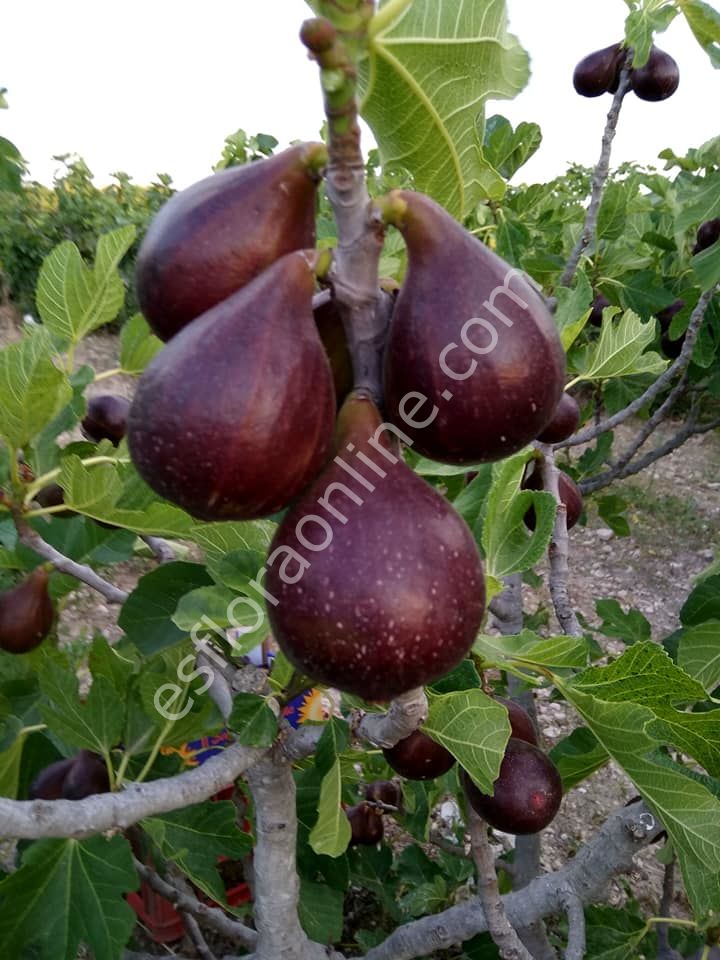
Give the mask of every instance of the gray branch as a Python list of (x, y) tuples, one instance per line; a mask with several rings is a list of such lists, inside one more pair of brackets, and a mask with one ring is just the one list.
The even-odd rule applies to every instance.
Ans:
[[(663, 880), (663, 888), (659, 916), (671, 918), (675, 886), (675, 874), (676, 860), (674, 856), (665, 866)], [(658, 960), (682, 960), (680, 954), (671, 947), (669, 939), (669, 923), (659, 923), (656, 928), (658, 943)]]
[(234, 744), (198, 767), (173, 777), (140, 783), (131, 783), (124, 791), (93, 795), (82, 800), (22, 801), (0, 798), (0, 834), (5, 837), (35, 839), (51, 837), (81, 838), (109, 831), (122, 830), (144, 818), (179, 809), (206, 800), (239, 777), (267, 751)]
[(503, 960), (533, 960), (532, 956), (528, 953), (514, 928), (509, 923), (498, 887), (494, 856), (488, 840), (486, 824), (468, 804), (469, 826), (471, 846), (477, 874), (478, 899), (482, 908), (489, 932)]
[(550, 446), (537, 444), (543, 454), (542, 471), (544, 490), (553, 495), (557, 504), (557, 512), (553, 534), (549, 548), (550, 571), (549, 576), (549, 587), (556, 615), (564, 633), (571, 636), (582, 636), (582, 630), (569, 596), (569, 542), (566, 507), (562, 502), (559, 493), (559, 471), (555, 463), (553, 450)]
[(632, 55), (628, 53), (620, 75), (619, 85), (608, 114), (602, 141), (601, 155), (593, 173), (591, 189), (591, 198), (582, 232), (559, 282), (559, 286), (569, 287), (574, 279), (582, 255), (592, 242), (597, 231), (598, 217), (604, 190), (609, 174), (612, 147), (624, 98), (629, 89)]
[(687, 391), (687, 375), (684, 374), (662, 404), (646, 422), (632, 441), (612, 466), (621, 469), (631, 462), (634, 457), (664, 420), (668, 417), (677, 402)]
[(564, 960), (583, 960), (586, 952), (586, 928), (583, 902), (574, 890), (567, 889), (560, 891), (561, 901), (568, 918), (568, 941)]
[(257, 933), (239, 921), (231, 919), (220, 909), (208, 906), (200, 901), (188, 891), (179, 889), (176, 885), (165, 880), (154, 870), (134, 858), (134, 866), (140, 877), (157, 893), (169, 901), (183, 914), (202, 920), (206, 927), (246, 949), (253, 949), (257, 941)]
[[(636, 803), (613, 814), (588, 844), (582, 847), (574, 859), (558, 872), (538, 878), (523, 890), (506, 895), (502, 899), (508, 921), (514, 929), (526, 928), (542, 918), (557, 915), (563, 911), (562, 898), (570, 891), (584, 904), (600, 901), (612, 876), (631, 870), (634, 856), (655, 839), (663, 829), (642, 803)], [(368, 952), (363, 960), (413, 960), (462, 943), (488, 930), (485, 914), (476, 898), (432, 916), (426, 917), (400, 927), (381, 944)]]
[(356, 734), (376, 747), (390, 748), (414, 732), (427, 717), (428, 703), (424, 690), (420, 688), (408, 692), (395, 699), (386, 714), (366, 714), (356, 727)]
[(176, 557), (174, 549), (169, 542), (161, 538), (149, 535), (142, 535), (141, 538), (151, 550), (160, 564), (165, 564), (174, 561)]
[(616, 414), (596, 424), (590, 426), (555, 446), (555, 450), (575, 446), (589, 442), (620, 425), (632, 416), (638, 413), (661, 394), (678, 376), (684, 373), (690, 363), (695, 344), (708, 306), (717, 288), (717, 287), (702, 294), (691, 316), (681, 352), (677, 359), (664, 371), (642, 395)]
[(51, 563), (56, 570), (74, 577), (83, 582), (101, 594), (109, 603), (122, 605), (126, 601), (129, 594), (98, 575), (91, 567), (77, 563), (61, 553), (48, 543), (20, 517), (16, 515), (14, 518), (20, 541), (40, 556)]

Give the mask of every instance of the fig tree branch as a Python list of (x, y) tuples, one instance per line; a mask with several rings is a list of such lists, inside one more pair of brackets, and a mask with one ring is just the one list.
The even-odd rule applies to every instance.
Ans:
[(687, 391), (687, 376), (683, 375), (662, 404), (646, 422), (633, 440), (612, 466), (621, 469), (630, 462), (664, 420), (669, 416), (675, 404)]
[[(506, 895), (502, 899), (508, 921), (514, 929), (529, 927), (539, 919), (563, 913), (563, 899), (571, 891), (583, 903), (600, 902), (612, 877), (631, 869), (635, 855), (654, 840), (662, 831), (662, 827), (641, 802), (615, 812), (592, 838), (565, 867), (558, 871), (538, 878), (522, 890)], [(488, 930), (485, 914), (476, 898), (435, 915), (411, 922), (397, 929), (383, 943), (369, 951), (362, 960), (413, 960), (464, 942)]]
[(619, 84), (608, 115), (602, 140), (601, 155), (593, 173), (591, 187), (591, 197), (582, 231), (558, 284), (562, 287), (569, 287), (575, 277), (582, 255), (591, 244), (597, 232), (598, 218), (605, 186), (609, 175), (612, 147), (624, 98), (630, 87), (630, 79), (632, 56), (628, 50), (619, 78)]
[(557, 506), (556, 518), (548, 553), (550, 563), (549, 588), (557, 619), (566, 635), (582, 636), (582, 631), (569, 595), (569, 543), (566, 508), (559, 495), (559, 471), (555, 463), (553, 448), (547, 445), (537, 444), (543, 455), (542, 467), (543, 489), (554, 496)]
[(618, 413), (596, 424), (587, 427), (568, 439), (556, 445), (556, 449), (575, 446), (589, 442), (618, 426), (640, 411), (659, 396), (678, 376), (684, 373), (690, 363), (695, 344), (708, 306), (718, 288), (716, 287), (703, 293), (692, 313), (681, 352), (677, 359), (665, 370), (643, 394)]
[[(675, 856), (665, 865), (663, 879), (663, 887), (659, 913), (663, 917), (671, 917), (675, 886), (675, 873), (676, 861)], [(656, 927), (658, 942), (658, 960), (677, 960), (681, 956), (670, 946), (669, 935), (669, 923), (658, 923)]]
[(148, 535), (142, 535), (140, 539), (149, 547), (160, 564), (164, 564), (174, 561), (176, 557), (175, 552), (171, 544), (164, 539)]
[(374, 746), (382, 748), (390, 748), (415, 731), (427, 717), (428, 705), (424, 690), (420, 688), (408, 692), (393, 700), (387, 713), (379, 714), (366, 714), (356, 726), (355, 733)]
[(190, 893), (179, 888), (161, 877), (157, 872), (134, 858), (134, 866), (140, 877), (157, 893), (169, 901), (181, 912), (202, 920), (205, 926), (246, 949), (253, 949), (257, 941), (257, 933), (242, 923), (229, 917), (220, 909), (208, 906), (200, 901)]
[(586, 953), (586, 927), (583, 903), (579, 896), (573, 891), (568, 889), (561, 892), (562, 904), (568, 918), (568, 941), (564, 960), (583, 960)]
[(478, 899), (482, 907), (489, 932), (503, 960), (533, 960), (508, 920), (498, 886), (494, 856), (489, 843), (486, 824), (468, 804), (469, 828), (471, 845), (477, 876)]
[(82, 800), (22, 801), (0, 798), (0, 836), (14, 839), (65, 838), (81, 838), (104, 832), (124, 829), (144, 818), (179, 809), (206, 800), (246, 772), (266, 751), (233, 744), (198, 767), (173, 777), (140, 783), (132, 783), (120, 792), (93, 795)]
[(14, 520), (20, 541), (44, 559), (50, 562), (54, 568), (60, 572), (73, 576), (101, 594), (109, 603), (121, 605), (127, 600), (128, 594), (100, 576), (89, 566), (77, 563), (61, 553), (43, 539), (30, 525), (26, 523), (18, 513), (14, 513)]

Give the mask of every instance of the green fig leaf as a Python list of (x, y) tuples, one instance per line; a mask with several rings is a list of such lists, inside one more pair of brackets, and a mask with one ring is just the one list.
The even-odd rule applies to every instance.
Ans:
[(720, 620), (720, 574), (701, 580), (687, 599), (680, 612), (680, 620), (683, 626), (694, 626), (711, 619)]
[(587, 924), (587, 956), (599, 960), (635, 960), (645, 952), (640, 950), (639, 946), (648, 934), (648, 927), (644, 920), (627, 909), (620, 910), (613, 907), (588, 907), (586, 912)]
[(498, 776), (510, 732), (510, 725), (506, 709), (478, 689), (474, 689), (431, 697), (428, 717), (422, 729), (451, 753), (477, 784), (484, 793), (492, 794), (494, 782)]
[(63, 242), (52, 251), (43, 263), (39, 276), (36, 298), (37, 306), (44, 324), (61, 342), (75, 344), (88, 333), (112, 321), (116, 317), (123, 305), (125, 294), (124, 286), (117, 268), (134, 241), (136, 234), (135, 226), (129, 225), (103, 235), (98, 239), (94, 265), (91, 269), (84, 262), (76, 245), (70, 241)]
[(209, 571), (222, 582), (220, 572), (225, 556), (236, 550), (255, 550), (261, 553), (266, 553), (274, 535), (277, 525), (271, 521), (261, 520), (250, 522), (227, 522), (199, 524), (192, 527), (189, 533), (190, 538), (204, 550)]
[(173, 616), (181, 599), (193, 590), (210, 585), (212, 581), (202, 565), (183, 562), (175, 562), (162, 565), (141, 578), (123, 606), (117, 623), (141, 653), (147, 656), (178, 643), (186, 636), (188, 631), (178, 628), (173, 621)]
[[(532, 455), (532, 450), (526, 450), (498, 464), (493, 467), (493, 485), (488, 498), (485, 519), (482, 530), (482, 545), (486, 560), (486, 573), (498, 580), (514, 573), (525, 572), (537, 564), (546, 553), (553, 531), (556, 512), (556, 503), (552, 495), (547, 493), (520, 490), (526, 464)], [(535, 513), (535, 530), (529, 531), (525, 524), (525, 516), (532, 506)]]
[(16, 146), (4, 137), (0, 137), (0, 191), (6, 191), (19, 194), (22, 190), (22, 177), (26, 168), (22, 156)]
[(618, 322), (604, 320), (599, 340), (585, 350), (575, 354), (573, 358), (578, 375), (566, 389), (582, 381), (605, 380), (613, 378), (647, 373), (658, 374), (666, 369), (668, 362), (655, 352), (645, 353), (646, 348), (656, 339), (655, 321), (644, 322), (631, 310), (627, 310)]
[(654, 0), (643, 2), (639, 9), (634, 9), (637, 5), (637, 0), (626, 0), (632, 11), (626, 21), (626, 45), (634, 49), (633, 65), (637, 68), (644, 66), (648, 60), (655, 33), (665, 31), (680, 11), (671, 3)]
[(348, 847), (352, 833), (350, 823), (341, 805), (342, 793), (342, 780), (340, 759), (336, 759), (328, 772), (324, 775), (320, 790), (317, 821), (310, 833), (309, 842), (314, 852), (319, 855), (324, 855), (334, 858), (344, 853)]
[(246, 693), (239, 693), (234, 696), (232, 712), (228, 721), (228, 727), (235, 735), (238, 742), (244, 745), (259, 747), (270, 747), (276, 738), (278, 731), (278, 722), (277, 718), (265, 699), (257, 695)]
[(95, 957), (119, 957), (136, 924), (135, 913), (123, 898), (125, 893), (138, 889), (139, 880), (132, 863), (129, 845), (123, 837), (96, 836), (85, 840), (40, 840), (26, 849), (20, 869), (0, 881), (0, 899), (4, 903), (0, 918), (0, 955), (10, 958), (36, 957), (40, 960), (74, 960), (82, 943), (86, 944)]
[(473, 647), (473, 652), (487, 661), (498, 663), (509, 661), (522, 665), (555, 669), (582, 669), (587, 666), (589, 651), (587, 641), (581, 637), (561, 636), (542, 638), (528, 629), (515, 636), (500, 636), (482, 635), (477, 638)]
[[(16, 798), (20, 779), (20, 770), (24, 744), (27, 734), (21, 729), (16, 735), (7, 749), (0, 751), (0, 797)], [(4, 734), (6, 731), (4, 723), (0, 728), (0, 733)]]
[(35, 329), (20, 340), (0, 350), (0, 407), (2, 414), (0, 421), (0, 435), (12, 449), (21, 448), (33, 440), (69, 401), (72, 395), (72, 389), (65, 373), (54, 365), (52, 358), (52, 343), (48, 330)]
[(626, 614), (617, 600), (611, 599), (596, 600), (595, 608), (597, 613), (602, 619), (601, 625), (598, 629), (604, 636), (620, 638), (628, 645), (638, 642), (649, 640), (651, 636), (651, 625), (640, 611), (631, 608)]
[(327, 885), (310, 881), (301, 876), (300, 881), (300, 894), (298, 906), (299, 918), (304, 931), (311, 940), (318, 943), (336, 943), (342, 939), (343, 921), (344, 895), (342, 890), (334, 889)]
[[(484, 106), (487, 99), (513, 98), (526, 86), (529, 75), (528, 57), (515, 38), (507, 32), (505, 0), (491, 0), (481, 6), (471, 0), (458, 0), (453, 4), (439, 4), (432, 0), (387, 0), (379, 9), (371, 23), (369, 50), (360, 64), (361, 113), (372, 129), (378, 142), (383, 168), (388, 171), (399, 168), (409, 172), (417, 189), (431, 196), (459, 219), (484, 198), (501, 199), (505, 191), (505, 181), (483, 154)], [(462, 81), (458, 80), (458, 62), (462, 62)]]
[(678, 0), (678, 4), (699, 44), (709, 56), (712, 64), (716, 69), (720, 69), (720, 14), (717, 9), (702, 0)]
[(125, 323), (120, 336), (120, 364), (123, 371), (128, 374), (140, 374), (153, 358), (163, 347), (162, 341), (153, 334), (142, 314), (136, 313)]
[(710, 290), (720, 283), (720, 242), (716, 242), (712, 246), (693, 257), (692, 261), (693, 269), (700, 287), (703, 292)]
[(557, 292), (558, 303), (554, 318), (564, 350), (568, 351), (585, 327), (590, 315), (593, 296), (592, 287), (584, 271), (580, 269), (574, 289), (560, 287)]
[(720, 683), (720, 619), (709, 621), (684, 629), (679, 640), (677, 660), (679, 666), (690, 676), (702, 684), (706, 691), (713, 692)]
[(590, 729), (586, 727), (577, 727), (570, 735), (559, 742), (548, 754), (560, 773), (563, 783), (563, 792), (566, 793), (607, 764), (609, 756)]
[(266, 610), (260, 599), (249, 598), (221, 586), (208, 586), (194, 590), (182, 597), (172, 618), (174, 624), (181, 630), (190, 633), (197, 628), (205, 632), (205, 628), (220, 635), (227, 628), (233, 628), (232, 648), (234, 656), (244, 656), (253, 649), (267, 636), (269, 629)]
[(240, 859), (252, 850), (252, 840), (250, 835), (240, 830), (235, 822), (237, 813), (234, 804), (228, 800), (198, 804), (143, 820), (141, 825), (158, 845), (163, 856), (174, 863), (208, 896), (220, 904), (225, 902), (224, 886), (216, 867), (219, 856)]
[(483, 151), (486, 159), (505, 180), (510, 180), (515, 174), (540, 148), (542, 141), (541, 128), (535, 123), (521, 122), (514, 131), (511, 122), (501, 115), (494, 115), (486, 121)]
[(654, 706), (653, 710), (656, 719), (648, 724), (646, 728), (647, 734), (660, 742), (671, 744), (683, 753), (692, 757), (712, 776), (720, 777), (720, 710), (692, 713), (686, 713), (667, 707)]
[(678, 191), (677, 203), (678, 211), (675, 222), (675, 230), (683, 234), (690, 228), (695, 228), (702, 222), (716, 218), (720, 215), (720, 170), (714, 170), (709, 172), (698, 182), (693, 178), (692, 182), (684, 185), (684, 189)]

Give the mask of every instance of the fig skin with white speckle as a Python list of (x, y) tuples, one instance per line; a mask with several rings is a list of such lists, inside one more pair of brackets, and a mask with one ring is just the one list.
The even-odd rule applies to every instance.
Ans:
[[(289, 660), (305, 674), (328, 685), (373, 701), (387, 701), (409, 690), (426, 684), (448, 673), (466, 656), (478, 632), (484, 611), (484, 575), (476, 544), (466, 524), (446, 500), (416, 474), (389, 447), (390, 425), (383, 425), (373, 401), (358, 392), (350, 395), (339, 414), (336, 457), (284, 519), (270, 547), (265, 588), (274, 599), (267, 603), (274, 637)], [(338, 459), (376, 489), (369, 490), (338, 463)], [(374, 435), (381, 438), (375, 447), (370, 441)], [(362, 462), (362, 453), (376, 469)], [(318, 502), (325, 497), (328, 508)]]
[[(414, 450), (441, 463), (468, 464), (502, 460), (534, 440), (552, 420), (564, 388), (565, 355), (552, 317), (542, 299), (520, 273), (475, 238), (435, 202), (418, 193), (395, 191), (379, 202), (386, 218), (400, 229), (408, 247), (408, 271), (393, 313), (385, 359), (385, 393), (388, 415), (414, 442)], [(403, 398), (413, 392), (427, 399), (416, 419), (422, 424), (436, 406), (438, 413), (431, 423), (415, 428), (402, 423)]]

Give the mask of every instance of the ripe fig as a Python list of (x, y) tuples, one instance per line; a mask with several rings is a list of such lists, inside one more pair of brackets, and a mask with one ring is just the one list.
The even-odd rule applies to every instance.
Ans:
[(124, 397), (112, 395), (94, 396), (88, 400), (87, 411), (86, 415), (81, 422), (82, 431), (86, 438), (94, 442), (98, 442), (108, 439), (117, 447), (126, 434), (128, 415), (130, 408), (130, 401)]
[(482, 793), (466, 772), (462, 771), (461, 779), (469, 802), (477, 814), (495, 829), (511, 834), (520, 835), (537, 833), (547, 827), (557, 814), (562, 798), (562, 781), (556, 768), (548, 756), (535, 746), (512, 737), (508, 742), (498, 779), (494, 782), (494, 793), (492, 797)]
[(536, 731), (532, 720), (530, 716), (524, 708), (514, 701), (501, 697), (496, 697), (497, 702), (501, 703), (508, 711), (509, 719), (511, 726), (511, 737), (537, 746), (538, 743)]
[(660, 324), (661, 329), (663, 333), (667, 333), (675, 316), (685, 308), (685, 301), (680, 298), (667, 307), (657, 312), (656, 317)]
[(110, 786), (106, 764), (99, 755), (87, 750), (81, 750), (75, 757), (64, 781), (62, 791), (63, 798), (70, 800), (79, 800), (91, 795), (109, 792)]
[(136, 270), (137, 295), (143, 313), (157, 335), (167, 341), (183, 327), (236, 292), (285, 254), (315, 246), (315, 204), (319, 170), (327, 160), (324, 144), (304, 142), (273, 157), (216, 173), (172, 197), (155, 217), (140, 247)]
[[(573, 479), (565, 471), (559, 470), (559, 490), (560, 498), (566, 509), (567, 530), (572, 529), (577, 523), (582, 515), (584, 503), (582, 493)], [(543, 490), (542, 472), (538, 463), (534, 461), (529, 467), (523, 482), (523, 489), (539, 491)], [(534, 530), (536, 521), (534, 509), (532, 506), (525, 515), (524, 521), (529, 530)]]
[(603, 310), (611, 305), (610, 301), (602, 294), (598, 294), (595, 298), (592, 305), (592, 311), (589, 318), (588, 323), (597, 327), (601, 327), (603, 320)]
[(15, 587), (0, 594), (0, 649), (13, 654), (27, 653), (37, 647), (50, 632), (54, 619), (54, 606), (48, 591), (49, 574), (44, 568), (38, 567), (23, 581)]
[[(56, 483), (52, 483), (39, 491), (35, 496), (35, 501), (43, 508), (58, 507), (64, 505), (64, 490)], [(76, 516), (75, 512), (70, 510), (62, 510), (52, 515), (59, 518), (71, 518)]]
[(616, 92), (624, 54), (624, 49), (619, 43), (608, 47), (590, 54), (578, 63), (573, 74), (573, 82), (576, 92), (585, 97), (592, 98), (600, 96), (607, 92)]
[(57, 760), (45, 768), (35, 777), (29, 789), (29, 799), (56, 800), (62, 798), (63, 784), (74, 762), (75, 758)]
[(695, 256), (704, 250), (708, 249), (720, 240), (720, 218), (716, 218), (701, 224), (697, 232), (696, 243), (692, 251)]
[(644, 67), (632, 70), (631, 75), (632, 89), (640, 99), (653, 102), (662, 101), (673, 95), (679, 86), (680, 75), (678, 63), (668, 54), (653, 45), (648, 60)]
[(421, 781), (435, 779), (450, 770), (455, 763), (455, 758), (447, 749), (420, 730), (415, 730), (410, 736), (398, 742), (394, 747), (384, 749), (383, 754), (389, 766), (406, 779)]
[(541, 433), (551, 420), (563, 391), (565, 356), (553, 320), (541, 298), (520, 274), (462, 228), (442, 207), (421, 194), (397, 190), (378, 202), (386, 219), (402, 231), (408, 248), (409, 268), (391, 320), (385, 363), (385, 386), (388, 415), (422, 454), (440, 462), (461, 464), (502, 459), (522, 448)]
[(537, 438), (541, 443), (558, 443), (572, 436), (579, 426), (581, 413), (580, 408), (576, 400), (567, 393), (563, 393), (553, 418), (550, 423)]
[(302, 673), (328, 685), (375, 701), (384, 701), (445, 675), (465, 657), (475, 638), (484, 612), (484, 579), (481, 561), (470, 530), (445, 499), (408, 468), (391, 444), (390, 435), (399, 433), (391, 424), (383, 423), (374, 402), (360, 392), (352, 393), (339, 413), (336, 457), (282, 521), (270, 548), (265, 586), (272, 633), (286, 656)]
[(332, 370), (337, 402), (339, 407), (352, 390), (354, 381), (352, 362), (348, 347), (340, 314), (334, 301), (331, 299), (314, 309), (315, 322)]
[(400, 809), (402, 805), (402, 792), (400, 786), (393, 781), (375, 781), (366, 785), (364, 791), (365, 799), (369, 801), (378, 803), (383, 805)]
[(351, 845), (375, 845), (383, 841), (384, 829), (383, 821), (381, 812), (371, 805), (364, 802), (349, 808), (345, 812), (351, 826)]
[(254, 519), (281, 510), (314, 478), (325, 463), (332, 440), (335, 401), (331, 372), (313, 320), (312, 303), (317, 253), (296, 251), (283, 257), (261, 275), (183, 330), (156, 356), (141, 377), (130, 413), (128, 439), (131, 456), (140, 474), (157, 493), (204, 520)]

